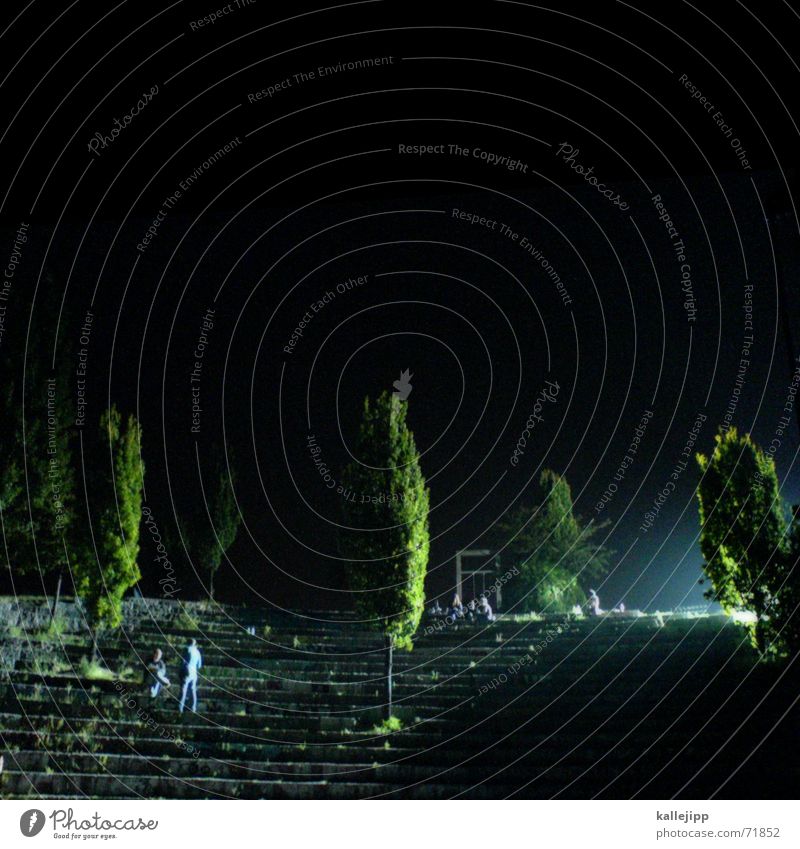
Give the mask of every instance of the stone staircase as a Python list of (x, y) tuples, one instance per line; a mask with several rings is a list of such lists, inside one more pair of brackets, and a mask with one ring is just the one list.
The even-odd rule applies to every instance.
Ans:
[[(6, 758), (0, 793), (5, 798), (416, 798), (687, 797), (754, 795), (746, 777), (754, 766), (766, 767), (764, 795), (778, 798), (794, 766), (785, 759), (785, 748), (798, 732), (796, 680), (778, 668), (758, 665), (740, 630), (722, 618), (605, 617), (590, 620), (500, 621), (489, 627), (419, 633), (413, 651), (395, 653), (395, 715), (403, 722), (400, 731), (381, 727), (384, 688), (381, 640), (344, 616), (333, 614), (280, 615), (250, 608), (217, 607), (202, 613), (197, 630), (146, 619), (100, 642), (101, 660), (115, 677), (96, 681), (79, 672), (88, 647), (82, 638), (67, 634), (44, 647), (18, 634), (4, 642), (23, 642), (22, 649), (2, 656), (17, 658), (0, 681), (0, 742)], [(177, 659), (188, 635), (198, 637), (203, 653), (199, 713), (177, 713)], [(145, 694), (138, 671), (154, 646), (162, 647), (175, 685), (153, 701)], [(781, 762), (780, 775), (769, 765)]]

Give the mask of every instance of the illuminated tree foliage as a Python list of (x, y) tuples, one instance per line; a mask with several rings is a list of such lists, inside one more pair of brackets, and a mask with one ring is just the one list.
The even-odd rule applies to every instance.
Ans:
[(780, 639), (784, 649), (783, 653), (789, 656), (796, 656), (800, 650), (800, 505), (795, 505), (792, 509), (792, 519), (789, 535), (789, 549), (783, 585), (779, 593)]
[(413, 436), (406, 423), (407, 402), (385, 391), (373, 402), (366, 398), (355, 453), (357, 461), (347, 467), (342, 477), (343, 485), (350, 494), (343, 500), (345, 529), (340, 533), (340, 552), (347, 561), (345, 571), (357, 614), (385, 635), (387, 647), (387, 712), (391, 711), (391, 657), (393, 647), (410, 648), (424, 607), (424, 584), (429, 553), (429, 492), (425, 485)]
[(136, 418), (130, 415), (124, 425), (120, 413), (113, 406), (101, 416), (100, 433), (103, 452), (94, 475), (88, 497), (97, 556), (78, 563), (75, 573), (76, 588), (96, 629), (117, 627), (121, 621), (121, 607), (124, 594), (139, 581), (141, 575), (137, 563), (142, 502), (143, 467), (140, 454), (141, 430)]
[(760, 651), (772, 654), (780, 653), (782, 641), (780, 634), (782, 621), (785, 617), (780, 595), (789, 572), (790, 555), (787, 536), (787, 522), (773, 459), (765, 455), (748, 435), (739, 436), (735, 428), (715, 436), (715, 446), (710, 458), (698, 453), (697, 461), (703, 474), (698, 490), (701, 529), (700, 544), (705, 563), (704, 570), (712, 586), (705, 597), (718, 601), (726, 612), (749, 611), (755, 614), (755, 621), (749, 626), (754, 644)]
[(607, 523), (585, 523), (575, 514), (570, 486), (564, 477), (551, 470), (544, 470), (540, 477), (541, 498), (535, 507), (521, 506), (512, 509), (495, 525), (492, 537), (494, 547), (501, 552), (502, 559), (518, 568), (520, 574), (502, 590), (514, 611), (564, 612), (585, 601), (588, 582), (606, 571), (612, 553), (596, 539)]

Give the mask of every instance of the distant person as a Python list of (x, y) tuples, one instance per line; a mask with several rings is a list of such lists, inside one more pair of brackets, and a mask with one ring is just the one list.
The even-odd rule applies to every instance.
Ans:
[(438, 598), (434, 600), (434, 603), (428, 610), (429, 615), (433, 617), (437, 617), (442, 615), (444, 611), (440, 605)]
[(590, 615), (597, 616), (601, 614), (600, 601), (599, 597), (594, 589), (590, 589), (587, 605), (588, 605)]
[(198, 671), (202, 666), (202, 656), (197, 645), (197, 640), (192, 637), (187, 645), (182, 659), (181, 672), (181, 694), (179, 706), (180, 713), (184, 712), (185, 703), (190, 690), (192, 697), (192, 704), (191, 708), (192, 712), (197, 712), (197, 693)]
[(482, 595), (477, 606), (477, 611), (478, 621), (484, 624), (492, 623), (495, 619), (495, 615), (485, 595)]
[(154, 651), (151, 659), (147, 665), (147, 669), (151, 682), (149, 689), (151, 698), (155, 699), (163, 686), (168, 687), (172, 685), (167, 675), (166, 665), (163, 659), (163, 651), (158, 647)]

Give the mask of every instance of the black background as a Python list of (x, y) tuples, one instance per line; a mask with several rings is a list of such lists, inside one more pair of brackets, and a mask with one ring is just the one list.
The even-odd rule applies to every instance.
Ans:
[[(791, 348), (777, 319), (776, 261), (783, 270), (792, 331), (797, 229), (790, 200), (798, 138), (790, 100), (796, 89), (798, 16), (791, 4), (561, 4), (557, 10), (523, 3), (440, 4), (371, 2), (314, 9), (258, 1), (194, 32), (189, 24), (219, 8), (200, 3), (9, 7), (3, 42), (3, 254), (9, 254), (20, 222), (31, 225), (8, 308), (0, 357), (8, 375), (19, 369), (31, 311), (64, 304), (51, 341), (58, 357), (76, 357), (80, 321), (88, 308), (96, 315), (90, 346), (90, 422), (110, 400), (140, 416), (144, 428), (147, 500), (162, 525), (201, 507), (197, 477), (215, 443), (236, 453), (237, 497), (246, 523), (218, 584), (223, 600), (263, 600), (280, 606), (347, 607), (334, 542), (341, 499), (322, 485), (305, 444), (313, 432), (335, 477), (347, 461), (363, 398), (389, 388), (404, 368), (414, 373), (409, 415), (432, 493), (429, 595), (452, 588), (454, 551), (480, 542), (495, 519), (517, 500), (531, 501), (541, 467), (566, 474), (582, 514), (592, 518), (646, 408), (654, 413), (636, 460), (605, 510), (616, 567), (599, 592), (608, 601), (649, 609), (702, 602), (694, 463), (684, 473), (653, 528), (645, 535), (637, 527), (674, 466), (699, 411), (707, 415), (697, 446), (707, 450), (734, 390), (743, 334), (744, 285), (753, 284), (755, 344), (733, 424), (770, 444), (791, 378)], [(540, 265), (504, 236), (453, 218), (454, 207), (503, 221), (536, 245), (560, 275), (572, 299), (567, 307)], [(687, 247), (698, 317), (689, 323), (670, 242), (650, 198), (660, 193)], [(544, 380), (558, 380), (563, 389), (517, 469), (508, 460)], [(212, 304), (217, 314), (203, 368), (201, 433), (191, 433), (190, 373), (202, 316)], [(400, 144), (456, 144), (509, 156), (527, 164), (526, 173), (510, 172), (471, 157), (400, 155)], [(136, 248), (168, 194), (218, 149), (237, 136), (242, 143), (208, 169), (171, 209), (144, 254)], [(344, 280), (363, 275), (369, 280), (321, 309), (290, 356), (282, 348), (310, 304)], [(556, 156), (562, 142), (580, 150), (579, 159), (629, 203), (628, 211), (613, 206)], [(159, 93), (98, 158), (86, 147), (155, 84)], [(708, 96), (747, 152), (747, 170), (716, 123), (679, 80), (684, 73)], [(392, 55), (392, 64), (340, 73), (298, 84), (292, 76), (324, 65)], [(787, 499), (799, 496), (791, 472), (799, 440), (793, 427), (775, 455)], [(253, 104), (247, 96), (287, 78), (293, 85)], [(186, 598), (203, 592), (198, 584), (186, 581)]]

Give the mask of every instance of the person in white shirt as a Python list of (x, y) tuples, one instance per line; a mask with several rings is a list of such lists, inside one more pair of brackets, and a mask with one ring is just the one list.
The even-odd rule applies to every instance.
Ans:
[(192, 701), (191, 711), (197, 712), (197, 693), (198, 671), (202, 666), (202, 656), (197, 645), (197, 640), (192, 638), (186, 647), (182, 662), (181, 673), (181, 694), (179, 706), (179, 711), (183, 714), (187, 696), (191, 691)]

